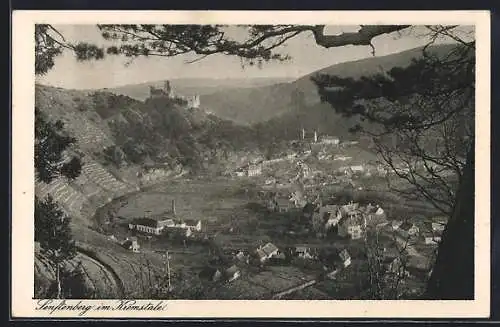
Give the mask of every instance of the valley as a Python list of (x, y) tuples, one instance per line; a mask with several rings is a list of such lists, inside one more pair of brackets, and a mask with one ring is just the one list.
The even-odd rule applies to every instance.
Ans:
[[(35, 193), (40, 199), (50, 195), (72, 219), (71, 229), (79, 254), (68, 264), (83, 269), (82, 284), (92, 298), (227, 299), (368, 299), (371, 263), (368, 251), (378, 251), (383, 259), (379, 269), (392, 279), (404, 267), (404, 282), (395, 289), (407, 298), (418, 298), (423, 293), (442, 230), (438, 225), (446, 223), (441, 214), (423, 197), (408, 198), (387, 187), (388, 180), (408, 193), (416, 191), (384, 165), (369, 140), (348, 131), (357, 120), (341, 116), (329, 105), (321, 102), (311, 80), (313, 73), (296, 80), (260, 80), (243, 82), (185, 81), (165, 81), (98, 90), (69, 90), (36, 84), (36, 107), (52, 121), (62, 121), (66, 132), (76, 138), (76, 143), (64, 156), (77, 156), (82, 162), (81, 174), (72, 181), (62, 176), (47, 184), (36, 178)], [(402, 68), (421, 52), (420, 48), (398, 54), (336, 65), (320, 71), (355, 78), (397, 66)], [(45, 297), (54, 277), (53, 272), (41, 268), (47, 260), (41, 250), (36, 249), (36, 296)], [(398, 160), (395, 170), (405, 169), (403, 161)], [(442, 179), (452, 178), (443, 172)]]

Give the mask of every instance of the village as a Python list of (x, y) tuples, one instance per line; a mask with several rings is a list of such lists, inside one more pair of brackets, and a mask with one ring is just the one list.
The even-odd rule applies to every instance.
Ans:
[[(314, 288), (322, 297), (332, 298), (320, 287), (327, 282), (335, 283), (341, 274), (354, 277), (367, 261), (367, 245), (373, 237), (382, 240), (380, 245), (384, 274), (401, 273), (402, 257), (409, 258), (404, 263), (404, 278), (424, 280), (428, 274), (429, 255), (437, 246), (446, 221), (438, 216), (423, 220), (390, 216), (381, 204), (338, 199), (333, 195), (327, 196), (319, 191), (328, 184), (341, 185), (350, 185), (356, 189), (363, 189), (363, 178), (372, 178), (376, 174), (385, 175), (386, 171), (379, 167), (357, 164), (347, 166), (342, 163), (353, 159), (341, 152), (354, 143), (342, 144), (338, 138), (326, 137), (319, 140), (316, 131), (311, 143), (324, 145), (315, 162), (329, 161), (330, 165), (341, 160), (330, 176), (322, 174), (306, 163), (312, 152), (307, 150), (299, 153), (289, 153), (284, 157), (266, 161), (252, 162), (227, 177), (229, 182), (247, 181), (255, 185), (255, 196), (246, 198), (252, 214), (257, 217), (259, 227), (252, 227), (242, 219), (226, 225), (215, 224), (203, 217), (191, 220), (177, 212), (175, 199), (170, 199), (170, 210), (154, 215), (145, 214), (141, 217), (130, 217), (123, 225), (126, 230), (122, 240), (112, 236), (114, 240), (133, 253), (152, 251), (165, 253), (167, 261), (174, 248), (193, 249), (195, 244), (202, 248), (208, 248), (208, 256), (204, 255), (204, 263), (197, 262), (195, 271), (191, 271), (209, 291), (206, 296), (216, 298), (224, 297), (231, 298), (257, 292), (254, 279), (263, 274), (278, 275), (287, 280), (279, 289), (264, 287), (256, 298), (281, 298), (302, 290)], [(167, 262), (170, 286), (170, 272), (176, 268)], [(157, 239), (156, 246), (151, 246), (152, 239)], [(251, 238), (247, 243), (239, 241), (246, 238)], [(266, 233), (258, 230), (266, 227)], [(270, 284), (274, 280), (268, 277)]]

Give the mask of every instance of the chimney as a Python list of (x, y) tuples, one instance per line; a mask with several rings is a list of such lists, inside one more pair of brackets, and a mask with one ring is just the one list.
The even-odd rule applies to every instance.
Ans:
[(175, 201), (173, 198), (172, 203), (172, 214), (175, 215), (176, 215)]

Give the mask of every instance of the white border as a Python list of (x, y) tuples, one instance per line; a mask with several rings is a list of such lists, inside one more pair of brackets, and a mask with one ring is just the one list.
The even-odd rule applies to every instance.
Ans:
[[(34, 134), (34, 23), (64, 24), (129, 23), (210, 24), (320, 24), (342, 25), (365, 24), (448, 24), (475, 25), (477, 46), (476, 117), (476, 199), (475, 203), (476, 213), (475, 282), (476, 296), (474, 301), (222, 301), (169, 301), (167, 310), (163, 312), (106, 312), (96, 311), (87, 313), (85, 317), (102, 318), (139, 317), (144, 318), (162, 317), (219, 318), (253, 317), (268, 318), (344, 318), (348, 317), (385, 318), (393, 317), (420, 318), (453, 317), (457, 318), (488, 317), (490, 312), (490, 131), (490, 14), (486, 11), (282, 11), (63, 11), (13, 11), (12, 59), (13, 83), (12, 132), (12, 317), (47, 317), (47, 312), (34, 310), (36, 303), (32, 298), (34, 273), (33, 214), (34, 192), (33, 158)], [(57, 312), (50, 317), (77, 317), (75, 312)], [(94, 301), (86, 300), (85, 303), (105, 303), (109, 301)]]

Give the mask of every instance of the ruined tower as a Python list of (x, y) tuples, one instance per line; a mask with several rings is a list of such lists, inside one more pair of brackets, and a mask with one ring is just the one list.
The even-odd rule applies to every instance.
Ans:
[(169, 80), (168, 80), (164, 82), (164, 91), (166, 95), (170, 98), (173, 97), (173, 89), (171, 85)]

